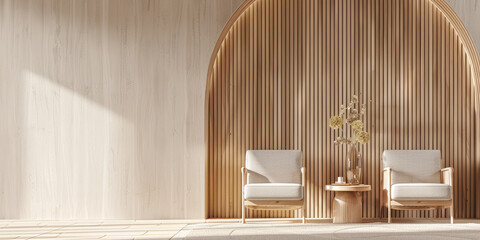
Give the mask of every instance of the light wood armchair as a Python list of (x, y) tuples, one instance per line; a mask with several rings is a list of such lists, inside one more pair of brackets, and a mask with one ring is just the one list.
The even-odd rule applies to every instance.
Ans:
[(242, 223), (245, 223), (247, 208), (258, 210), (302, 210), (302, 222), (305, 223), (305, 200), (304, 196), (305, 190), (305, 169), (302, 165), (301, 151), (293, 150), (249, 150), (247, 153), (245, 167), (241, 167), (242, 179)]
[[(410, 168), (418, 168), (419, 162), (421, 158), (425, 157), (429, 158), (430, 153), (432, 162), (439, 167), (440, 161), (440, 152), (431, 150), (415, 151), (412, 150), (408, 151), (385, 151), (383, 162), (387, 167), (383, 169), (382, 192), (383, 206), (388, 209), (388, 223), (391, 223), (391, 210), (428, 210), (442, 208), (450, 208), (450, 221), (453, 225), (454, 216), (453, 195), (453, 167), (438, 169), (438, 174), (434, 172), (436, 167), (425, 170), (420, 169), (420, 171), (425, 171), (430, 179), (415, 176), (418, 172), (414, 172), (411, 177), (407, 169), (401, 165), (405, 165), (405, 163), (399, 165), (391, 162), (400, 161), (408, 161), (404, 159), (411, 159)], [(396, 178), (392, 180), (392, 176), (397, 174)], [(394, 193), (392, 193), (392, 188), (396, 188)], [(438, 177), (438, 182), (434, 179)], [(429, 164), (428, 159), (426, 164)]]

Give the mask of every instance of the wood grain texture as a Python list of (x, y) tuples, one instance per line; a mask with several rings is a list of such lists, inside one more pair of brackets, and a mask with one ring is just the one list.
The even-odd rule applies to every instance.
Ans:
[(333, 223), (361, 223), (362, 219), (362, 194), (358, 192), (351, 192), (339, 191), (341, 192), (336, 192), (333, 201), (333, 214), (332, 212)]
[(369, 185), (360, 184), (358, 185), (326, 185), (325, 188), (328, 191), (339, 191), (356, 192), (369, 191), (371, 190), (371, 186)]
[[(295, 1), (250, 0), (232, 18), (234, 23), (226, 27), (214, 51), (209, 71), (206, 100), (207, 218), (240, 217), (240, 177), (235, 175), (244, 163), (245, 151), (249, 149), (302, 149), (306, 170), (307, 218), (331, 218), (332, 194), (325, 191), (324, 186), (334, 182), (338, 176), (345, 176), (346, 146), (333, 146), (335, 133), (327, 127), (328, 118), (338, 113), (340, 104), (346, 104), (352, 94), (361, 94), (360, 101), (367, 103), (368, 112), (366, 128), (372, 135), (371, 141), (360, 149), (364, 157), (363, 183), (372, 185), (372, 192), (363, 193), (362, 213), (364, 218), (381, 218), (381, 156), (384, 149), (439, 149), (442, 153), (442, 167), (455, 167), (455, 218), (473, 218), (480, 207), (476, 189), (480, 156), (478, 135), (479, 117), (478, 97), (480, 84), (478, 56), (466, 31), (456, 15), (440, 0), (415, 0), (317, 1), (313, 0)], [(409, 217), (422, 218), (449, 216), (445, 210), (429, 211), (393, 211), (393, 218)], [(251, 211), (247, 215), (259, 217), (298, 217), (298, 211)]]
[(47, 219), (133, 219), (204, 218), (204, 129), (203, 107), (205, 82), (209, 59), (217, 38), (231, 15), (243, 1), (237, 0), (167, 0), (157, 1), (139, 0), (87, 0), (83, 1), (63, 0), (1, 0), (0, 8), (0, 218)]

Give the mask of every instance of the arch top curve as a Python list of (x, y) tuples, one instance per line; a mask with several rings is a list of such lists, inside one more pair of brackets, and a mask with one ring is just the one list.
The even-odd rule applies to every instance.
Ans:
[(224, 27), (214, 47), (209, 63), (207, 73), (206, 95), (207, 97), (207, 93), (210, 89), (210, 84), (209, 84), (213, 69), (215, 61), (221, 46), (232, 27), (242, 14), (244, 14), (247, 9), (254, 3), (259, 0), (245, 0), (238, 8), (230, 18)]
[[(459, 37), (462, 43), (465, 47), (471, 67), (472, 67), (473, 80), (472, 82), (477, 90), (476, 89), (477, 93), (480, 93), (480, 58), (478, 52), (472, 39), (468, 31), (463, 23), (460, 18), (449, 4), (444, 0), (428, 0), (431, 2), (438, 8), (453, 26)], [(476, 94), (477, 111), (480, 111), (479, 107), (480, 103), (480, 94)], [(479, 213), (480, 216), (480, 210)]]
[[(365, 0), (365, 5), (353, 0), (334, 1), (324, 0), (245, 0), (225, 25), (215, 46), (209, 63), (205, 93), (206, 217), (240, 218), (241, 173), (246, 149), (302, 149), (307, 170), (307, 210), (309, 218), (329, 217), (331, 202), (321, 186), (329, 184), (338, 176), (345, 176), (344, 162), (347, 149), (333, 145), (335, 136), (325, 123), (329, 117), (338, 114), (339, 104), (346, 104), (353, 93), (363, 93), (360, 101), (374, 100), (367, 106), (369, 113), (364, 121), (366, 129), (372, 133), (372, 142), (362, 147), (362, 153), (368, 163), (364, 170), (365, 181), (373, 185), (364, 202), (366, 219), (380, 217), (381, 204), (376, 200), (381, 194), (379, 182), (382, 151), (386, 149), (438, 149), (442, 151), (442, 166), (455, 168), (469, 184), (474, 182), (476, 173), (465, 166), (480, 166), (480, 60), (472, 39), (458, 16), (445, 0)], [(472, 217), (469, 210), (476, 209), (475, 217), (480, 217), (480, 190), (468, 196), (456, 196), (455, 202), (459, 217)], [(295, 217), (294, 211), (266, 211), (262, 212), (249, 212), (249, 216), (266, 217)], [(454, 188), (467, 192), (475, 186), (457, 184)], [(422, 212), (420, 216), (429, 217), (431, 212)], [(402, 217), (404, 213), (396, 212), (393, 216)], [(436, 216), (446, 216), (440, 210)], [(454, 134), (452, 128), (463, 134)]]
[[(427, 0), (434, 4), (444, 15), (454, 27), (462, 42), (466, 47), (468, 54), (473, 70), (474, 78), (475, 76), (474, 82), (480, 93), (480, 57), (473, 41), (468, 31), (459, 17), (456, 13), (445, 0)], [(210, 81), (215, 61), (221, 46), (232, 27), (239, 18), (251, 5), (260, 0), (245, 0), (234, 13), (224, 27), (215, 45), (208, 66), (207, 75), (206, 94), (210, 89)], [(480, 95), (477, 100), (480, 104)]]

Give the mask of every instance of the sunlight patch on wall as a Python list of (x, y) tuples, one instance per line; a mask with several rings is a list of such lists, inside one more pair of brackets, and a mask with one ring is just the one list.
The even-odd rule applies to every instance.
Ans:
[[(24, 112), (21, 113), (22, 153), (21, 161), (23, 170), (22, 184), (22, 215), (29, 216), (60, 218), (71, 216), (82, 216), (86, 218), (116, 217), (111, 214), (122, 214), (122, 212), (114, 213), (117, 208), (122, 209), (126, 201), (125, 197), (127, 191), (128, 179), (124, 177), (128, 169), (129, 164), (133, 165), (134, 150), (135, 128), (131, 122), (118, 114), (70, 88), (61, 85), (32, 71), (24, 70), (22, 79)], [(110, 203), (109, 207), (104, 205)]]

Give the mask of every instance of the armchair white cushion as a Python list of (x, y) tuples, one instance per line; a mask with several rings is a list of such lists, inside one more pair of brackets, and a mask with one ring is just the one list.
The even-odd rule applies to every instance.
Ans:
[(246, 162), (245, 166), (248, 171), (247, 174), (247, 184), (264, 183), (292, 183), (301, 184), (302, 182), (301, 176), (302, 160), (301, 151), (297, 150), (248, 150), (246, 154)]
[(392, 184), (403, 183), (440, 183), (441, 155), (440, 151), (436, 150), (388, 150), (383, 152), (383, 164), (384, 168), (392, 168), (391, 182)]
[(258, 183), (256, 184), (247, 184), (244, 191), (245, 195), (245, 199), (250, 200), (303, 200), (303, 188), (301, 184), (289, 183)]
[(391, 186), (391, 199), (394, 200), (447, 200), (453, 199), (451, 193), (452, 189), (450, 185), (437, 183), (408, 183), (406, 184), (398, 183)]

